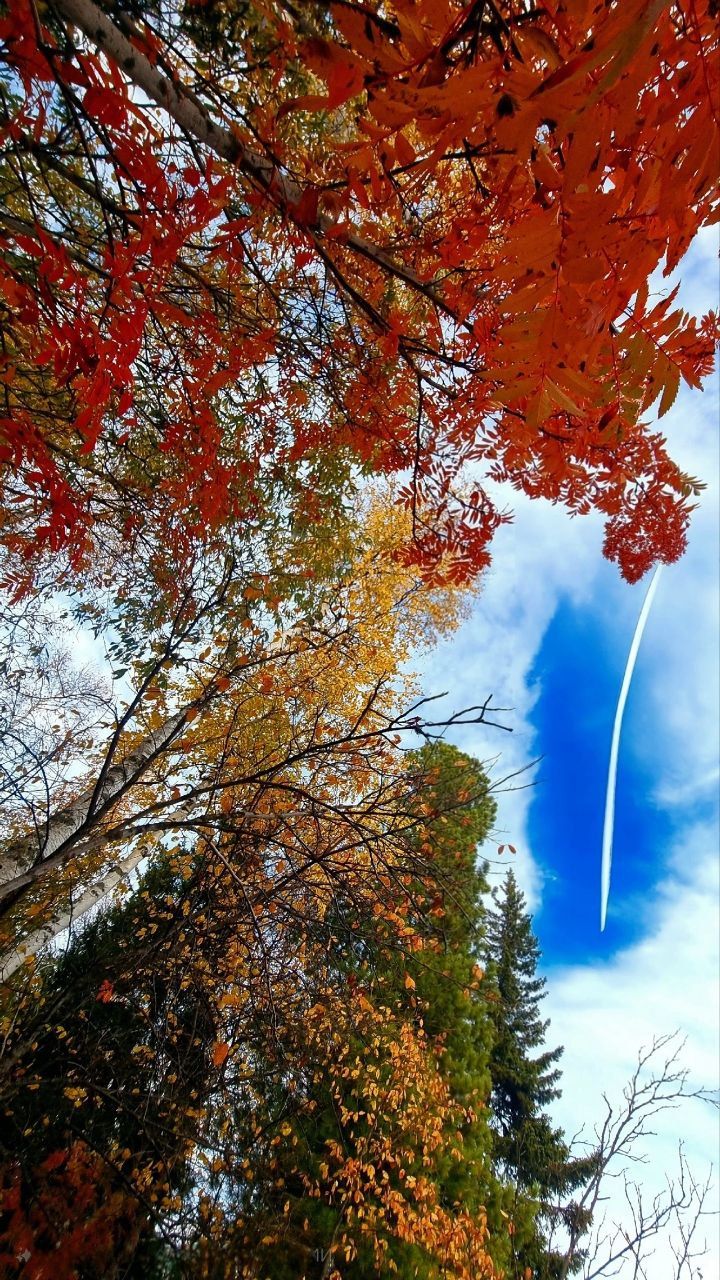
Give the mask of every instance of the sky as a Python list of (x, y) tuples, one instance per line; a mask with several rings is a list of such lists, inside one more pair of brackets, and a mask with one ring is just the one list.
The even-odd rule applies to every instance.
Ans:
[[(555, 1115), (569, 1134), (601, 1117), (603, 1091), (615, 1096), (632, 1073), (639, 1047), (676, 1028), (687, 1038), (683, 1058), (696, 1083), (715, 1088), (718, 1082), (720, 885), (718, 877), (720, 746), (718, 587), (719, 535), (718, 376), (701, 393), (683, 390), (661, 426), (676, 462), (709, 484), (692, 522), (687, 555), (676, 565), (663, 568), (630, 689), (620, 745), (612, 880), (606, 932), (600, 933), (600, 856), (610, 740), (623, 669), (649, 579), (630, 587), (601, 555), (602, 523), (593, 516), (571, 519), (563, 509), (511, 494), (514, 522), (498, 531), (490, 570), (469, 620), (425, 662), (423, 677), (427, 692), (447, 690), (450, 710), (493, 696), (513, 734), (480, 728), (455, 732), (453, 741), (491, 764), (491, 776), (497, 780), (539, 758), (539, 763), (499, 791), (496, 840), (517, 846), (515, 857), (489, 848), (493, 876), (511, 861), (531, 907), (549, 988), (544, 1012), (551, 1017), (550, 1044), (565, 1044), (563, 1094)], [(643, 1184), (652, 1190), (674, 1165), (678, 1138), (683, 1137), (694, 1169), (703, 1176), (710, 1163), (718, 1164), (719, 1136), (715, 1116), (704, 1103), (690, 1103), (664, 1117), (643, 1172)], [(699, 314), (718, 307), (717, 235), (707, 232), (696, 242), (670, 284), (681, 280), (680, 304)], [(704, 1225), (712, 1248), (702, 1267), (706, 1278), (720, 1273), (716, 1219)], [(657, 1280), (672, 1276), (666, 1247), (661, 1246), (649, 1272)]]

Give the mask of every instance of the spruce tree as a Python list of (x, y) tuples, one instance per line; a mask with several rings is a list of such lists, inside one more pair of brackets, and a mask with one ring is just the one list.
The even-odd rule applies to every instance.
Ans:
[[(546, 1244), (551, 1227), (565, 1211), (564, 1200), (587, 1177), (589, 1161), (573, 1158), (562, 1131), (554, 1126), (546, 1108), (560, 1095), (559, 1083), (561, 1074), (558, 1064), (564, 1048), (544, 1048), (549, 1021), (541, 1016), (540, 1005), (545, 996), (546, 980), (537, 974), (540, 951), (523, 895), (512, 872), (508, 871), (503, 887), (493, 893), (493, 904), (486, 915), (484, 951), (491, 987), (489, 1011), (495, 1033), (488, 1063), (492, 1080), (490, 1099), (493, 1133), (493, 1155), (496, 1175), (516, 1192), (517, 1208), (514, 1224), (512, 1277), (551, 1280), (559, 1274), (560, 1260)], [(527, 1208), (534, 1205), (535, 1214), (528, 1214)]]

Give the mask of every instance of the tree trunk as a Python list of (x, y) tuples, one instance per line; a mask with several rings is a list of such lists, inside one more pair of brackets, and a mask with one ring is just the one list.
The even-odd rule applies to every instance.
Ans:
[[(130, 82), (142, 89), (189, 135), (226, 160), (237, 165), (280, 208), (291, 217), (303, 197), (303, 187), (293, 179), (279, 173), (273, 162), (261, 153), (243, 144), (232, 131), (215, 122), (204, 107), (180, 81), (173, 81), (149, 60), (91, 0), (55, 0), (55, 9), (80, 30), (92, 44), (112, 60)], [(409, 267), (396, 261), (380, 247), (354, 232), (348, 232), (342, 242), (360, 255), (373, 261), (429, 298), (442, 311), (454, 317), (452, 310), (437, 292), (432, 282), (423, 281)], [(314, 227), (304, 228), (311, 234), (325, 232), (334, 225), (335, 220), (319, 212)]]
[(187, 708), (171, 717), (151, 733), (123, 760), (108, 769), (99, 788), (96, 784), (58, 813), (48, 817), (44, 830), (22, 837), (0, 853), (0, 901), (40, 878), (52, 867), (59, 865), (91, 834), (93, 824), (105, 815), (114, 802), (131, 786), (137, 782), (159, 752), (166, 748), (185, 720)]
[(0, 960), (0, 983), (7, 982), (25, 960), (35, 955), (61, 933), (85, 915), (98, 904), (132, 872), (144, 855), (141, 849), (136, 849), (123, 860), (92, 885), (75, 901), (50, 922), (33, 932), (13, 951)]

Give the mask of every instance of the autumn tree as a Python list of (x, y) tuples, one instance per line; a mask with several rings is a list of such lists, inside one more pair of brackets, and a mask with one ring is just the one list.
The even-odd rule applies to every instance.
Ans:
[(653, 271), (674, 269), (697, 230), (716, 216), (717, 34), (713, 0), (527, 5), (446, 0), (352, 3), (165, 4), (130, 7), (90, 0), (54, 0), (40, 11), (28, 0), (7, 0), (0, 23), (2, 90), (2, 445), (6, 503), (3, 532), (13, 586), (38, 580), (50, 556), (74, 573), (159, 526), (169, 544), (196, 545), (227, 527), (255, 523), (273, 486), (288, 518), (309, 526), (343, 502), (359, 473), (402, 474), (397, 499), (411, 515), (399, 558), (467, 578), (483, 567), (500, 516), (482, 482), (487, 477), (607, 518), (606, 552), (630, 579), (681, 553), (695, 483), (668, 460), (661, 435), (644, 424), (649, 406), (670, 407), (681, 379), (695, 387), (710, 369), (716, 320), (696, 321), (647, 289)]
[[(69, 800), (49, 805), (33, 833), (6, 842), (3, 1087), (9, 1126), (6, 1173), (16, 1205), (7, 1238), (25, 1241), (42, 1206), (34, 1192), (50, 1158), (54, 1201), (76, 1160), (102, 1160), (123, 1222), (144, 1242), (160, 1229), (191, 1268), (249, 1250), (246, 1226), (252, 1168), (270, 1165), (283, 1116), (267, 1083), (277, 1072), (299, 1100), (306, 1089), (304, 1073), (330, 1035), (340, 1092), (343, 1052), (367, 1060), (366, 1036), (377, 1038), (378, 1071), (386, 1075), (387, 1093), (375, 1133), (356, 1133), (364, 1167), (394, 1169), (388, 1181), (353, 1187), (349, 1209), (340, 1196), (345, 1247), (352, 1252), (358, 1224), (388, 1218), (388, 1230), (453, 1265), (458, 1276), (490, 1272), (483, 1215), (456, 1215), (437, 1203), (433, 1180), (423, 1173), (421, 1198), (407, 1197), (402, 1183), (418, 1160), (438, 1161), (456, 1127), (448, 1118), (456, 1107), (417, 1026), (395, 1021), (392, 1006), (360, 999), (336, 980), (340, 941), (362, 936), (362, 921), (383, 917), (398, 949), (412, 946), (412, 888), (422, 877), (423, 856), (411, 839), (418, 826), (417, 795), (400, 747), (403, 729), (431, 736), (443, 727), (401, 672), (410, 650), (457, 617), (459, 602), (454, 588), (434, 589), (394, 563), (389, 553), (402, 532), (402, 516), (375, 502), (355, 525), (345, 575), (325, 580), (316, 616), (304, 612), (269, 634), (273, 607), (257, 586), (239, 586), (224, 564), (208, 564), (185, 612), (175, 614), (131, 662), (137, 688), (83, 777), (65, 779)], [(92, 928), (46, 986), (37, 959), (50, 939), (114, 890), (123, 895), (142, 861), (170, 878), (145, 882), (119, 921)], [(336, 1187), (355, 1176), (337, 1152), (316, 1190), (337, 1206)], [(60, 1238), (41, 1234), (37, 1250), (59, 1246), (80, 1258), (87, 1237), (62, 1238), (64, 1217), (59, 1207)], [(428, 1127), (424, 1150), (414, 1145), (418, 1107)], [(356, 1086), (371, 1101), (374, 1078), (365, 1072)], [(18, 1125), (22, 1125), (21, 1169), (15, 1153)], [(73, 1134), (86, 1144), (71, 1160)]]
[[(300, 918), (255, 939), (227, 866), (177, 853), (147, 875), (126, 905), (90, 923), (59, 962), (46, 961), (15, 1006), (2, 1078), (6, 1176), (13, 1189), (12, 1214), (0, 1237), (7, 1247), (28, 1243), (36, 1266), (48, 1252), (71, 1267), (87, 1254), (96, 1231), (93, 1217), (74, 1223), (56, 1212), (35, 1240), (29, 1227), (43, 1211), (42, 1176), (50, 1160), (58, 1203), (80, 1132), (88, 1160), (101, 1159), (111, 1204), (117, 1200), (116, 1257), (151, 1275), (176, 1265), (182, 1274), (225, 1274), (224, 1267), (242, 1265), (244, 1275), (321, 1274), (324, 1258), (335, 1251), (348, 1275), (364, 1274), (363, 1257), (372, 1270), (390, 1256), (421, 1261), (425, 1275), (491, 1276), (484, 1209), (447, 1195), (448, 1168), (462, 1163), (465, 1146), (478, 1167), (470, 1097), (450, 1088), (435, 1046), (419, 1023), (409, 977), (404, 1010), (370, 965), (339, 973), (339, 959), (346, 950), (369, 953), (380, 944), (396, 958), (423, 945), (408, 923), (418, 897), (396, 890), (363, 917), (340, 876), (332, 904), (310, 933)], [(424, 865), (411, 848), (405, 879), (417, 886)], [(432, 863), (423, 875), (432, 884)]]
[[(208, 968), (216, 975), (243, 922), (235, 904), (217, 924), (230, 887), (224, 870), (174, 857), (151, 870), (125, 905), (95, 919), (57, 961), (45, 961), (16, 1007), (2, 1079), (3, 1207), (0, 1242), (5, 1270), (31, 1276), (51, 1259), (57, 1276), (82, 1274), (205, 1275), (243, 1274), (248, 1276), (327, 1275), (335, 1265), (347, 1277), (376, 1273), (392, 1261), (400, 1274), (493, 1275), (488, 1254), (513, 1237), (485, 1235), (484, 1216), (469, 1215), (463, 1181), (488, 1177), (477, 1139), (478, 1114), (461, 1105), (457, 1077), (443, 1060), (441, 1039), (414, 1025), (422, 1008), (412, 984), (403, 980), (404, 1008), (390, 995), (397, 969), (386, 963), (386, 984), (376, 964), (338, 967), (346, 952), (379, 953), (379, 935), (351, 913), (328, 912), (312, 946), (277, 935), (278, 962), (263, 1004), (253, 997), (251, 968), (234, 968), (234, 986), (208, 981)], [(567, 1181), (551, 1190), (553, 1247), (533, 1262), (536, 1275), (569, 1276), (588, 1258), (585, 1274), (604, 1275), (618, 1253), (645, 1256), (655, 1233), (677, 1216), (688, 1256), (707, 1195), (684, 1164), (667, 1200), (644, 1209), (635, 1237), (623, 1227), (608, 1235), (599, 1219), (588, 1255), (581, 1238), (616, 1164), (631, 1157), (657, 1110), (693, 1093), (672, 1049), (645, 1080), (669, 1042), (665, 1039), (642, 1057), (620, 1110), (610, 1106), (584, 1164), (593, 1170), (567, 1200)], [(403, 927), (389, 934), (390, 904), (383, 920), (386, 954), (411, 966), (433, 957), (416, 934), (408, 941)], [(438, 774), (428, 826), (459, 821), (460, 810), (438, 808)], [(449, 903), (449, 880), (435, 879), (432, 858), (425, 875)], [(455, 1168), (455, 1199), (449, 1204), (447, 1173)], [(396, 901), (403, 920), (411, 918), (410, 902)], [(528, 1239), (522, 1267), (505, 1273), (526, 1275)], [(524, 1224), (515, 1202), (511, 1224)], [(444, 763), (462, 763), (443, 750)], [(280, 978), (291, 967), (292, 983)]]
[(402, 533), (403, 517), (374, 502), (354, 530), (354, 558), (338, 576), (326, 578), (314, 602), (318, 612), (274, 613), (263, 577), (238, 578), (234, 563), (201, 564), (198, 583), (169, 618), (158, 620), (147, 642), (129, 657), (135, 686), (123, 705), (116, 696), (113, 718), (59, 795), (47, 795), (33, 831), (5, 843), (0, 856), (4, 948), (6, 977), (30, 954), (130, 874), (133, 867), (179, 833), (196, 833), (213, 857), (253, 866), (253, 844), (264, 839), (263, 874), (295, 891), (327, 864), (328, 884), (365, 844), (376, 851), (378, 866), (394, 825), (415, 820), (403, 812), (405, 788), (398, 735), (404, 726), (422, 722), (423, 705), (399, 669), (413, 645), (426, 642), (437, 626), (451, 625), (461, 605), (456, 590), (424, 588), (410, 570), (398, 571), (389, 554)]
[[(382, 983), (356, 990), (350, 1028), (329, 1002), (314, 1009), (305, 1033), (311, 1067), (310, 1096), (294, 1117), (291, 1111), (285, 1131), (288, 1147), (277, 1150), (265, 1169), (264, 1187), (278, 1189), (259, 1205), (267, 1211), (266, 1232), (259, 1239), (260, 1274), (279, 1278), (292, 1274), (327, 1275), (336, 1269), (342, 1276), (359, 1277), (395, 1272), (402, 1275), (470, 1277), (495, 1275), (484, 1205), (474, 1208), (443, 1195), (450, 1165), (464, 1166), (465, 1134), (472, 1122), (472, 1113), (452, 1097), (428, 1038), (396, 1004), (382, 1004)], [(321, 1038), (314, 1039), (320, 1015)], [(263, 1223), (262, 1212), (251, 1228)]]

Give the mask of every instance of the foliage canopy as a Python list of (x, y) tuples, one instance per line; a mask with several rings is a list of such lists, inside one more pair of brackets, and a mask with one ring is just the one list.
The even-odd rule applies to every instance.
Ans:
[(630, 579), (682, 552), (693, 484), (667, 457), (662, 437), (642, 422), (651, 403), (669, 409), (681, 379), (696, 387), (711, 365), (716, 319), (695, 320), (647, 291), (652, 271), (672, 271), (698, 228), (714, 219), (718, 89), (717, 28), (712, 0), (564, 1), (536, 7), (514, 1), (398, 0), (397, 4), (264, 0), (123, 6), (91, 0), (54, 0), (38, 14), (30, 0), (8, 0), (0, 34), (6, 64), (0, 117), (4, 328), (0, 462), (13, 470), (3, 536), (11, 550), (32, 560), (42, 548), (65, 549), (76, 567), (103, 552), (111, 533), (132, 540), (155, 522), (178, 542), (207, 538), (231, 522), (252, 528), (272, 491), (292, 518), (311, 524), (343, 495), (357, 469), (404, 476), (396, 497), (412, 514), (407, 542), (397, 553), (433, 573), (470, 577), (484, 566), (500, 515), (483, 482), (488, 476), (583, 513), (595, 507), (607, 516), (606, 552)]

